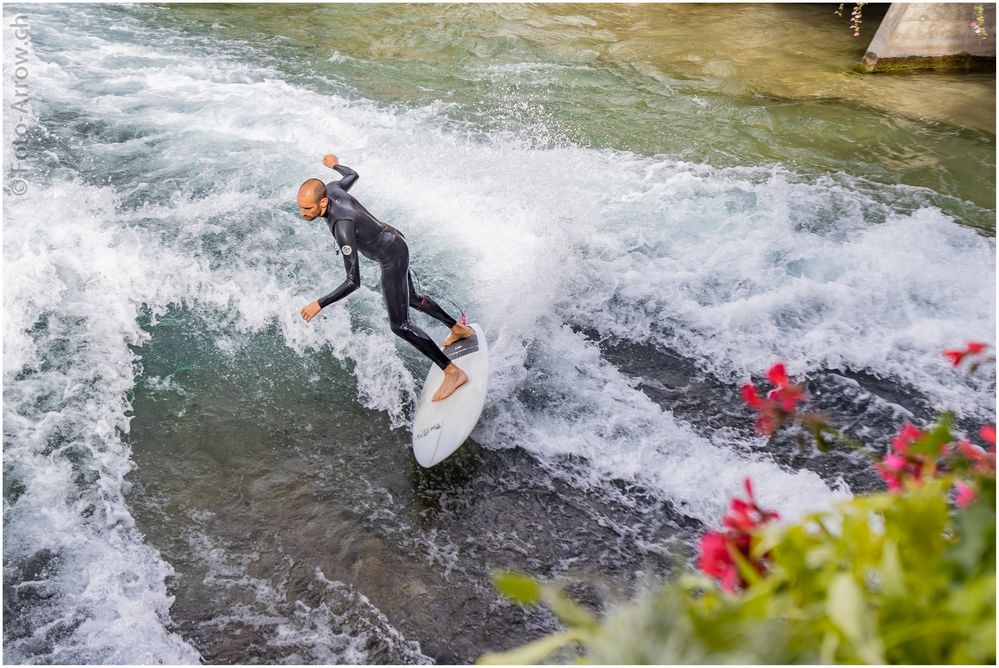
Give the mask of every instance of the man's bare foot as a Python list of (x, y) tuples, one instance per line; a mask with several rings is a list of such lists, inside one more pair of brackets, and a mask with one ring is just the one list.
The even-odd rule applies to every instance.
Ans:
[(451, 329), (451, 332), (444, 341), (442, 347), (445, 348), (460, 340), (473, 336), (475, 331), (470, 327), (457, 322)]
[(467, 374), (452, 362), (444, 371), (444, 380), (441, 385), (432, 398), (434, 402), (440, 401), (450, 396), (457, 389), (468, 381)]

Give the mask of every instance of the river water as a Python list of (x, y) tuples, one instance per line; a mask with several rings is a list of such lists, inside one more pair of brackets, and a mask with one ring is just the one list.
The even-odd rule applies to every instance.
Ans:
[[(965, 430), (995, 419), (994, 376), (964, 378), (939, 352), (970, 339), (995, 340), (995, 83), (993, 75), (863, 76), (852, 71), (884, 8), (869, 7), (862, 39), (854, 39), (833, 5), (4, 5), (5, 43), (14, 45), (14, 17), (26, 16), (30, 102), (21, 163), (8, 150), (5, 174), (27, 174), (27, 194), (5, 193), (4, 224), (4, 661), (11, 663), (463, 663), (558, 628), (549, 614), (512, 607), (492, 591), (488, 574), (509, 567), (560, 580), (594, 607), (630, 596), (692, 558), (694, 545), (750, 475), (762, 502), (791, 518), (880, 484), (860, 458), (844, 451), (822, 456), (788, 438), (760, 439), (738, 397), (738, 385), (782, 359), (835, 421), (881, 450), (901, 423), (953, 408)], [(488, 333), (492, 364), (486, 409), (470, 443), (438, 468), (421, 470), (408, 450), (412, 408), (428, 363), (389, 332), (374, 267), (362, 262), (362, 288), (306, 325), (297, 311), (343, 279), (325, 226), (302, 221), (293, 202), (298, 184), (311, 176), (333, 177), (318, 162), (329, 151), (362, 175), (352, 192), (376, 215), (406, 232), (423, 290), (461, 305)], [(5, 54), (5, 143), (17, 138), (13, 56)], [(437, 339), (441, 326), (417, 313), (415, 320)]]

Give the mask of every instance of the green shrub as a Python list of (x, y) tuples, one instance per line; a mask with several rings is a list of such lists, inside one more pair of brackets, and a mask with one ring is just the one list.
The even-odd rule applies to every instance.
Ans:
[[(484, 655), (478, 663), (536, 663), (546, 660), (607, 664), (854, 663), (895, 664), (996, 663), (996, 570), (995, 427), (982, 427), (982, 439), (992, 443), (988, 451), (953, 437), (948, 414), (925, 433), (907, 424), (893, 443), (893, 449), (876, 465), (892, 491), (853, 498), (791, 524), (775, 524), (774, 515), (757, 507), (747, 480), (748, 501), (734, 500), (721, 529), (702, 537), (701, 569), (708, 574), (680, 573), (659, 592), (611, 608), (601, 620), (566, 597), (559, 586), (514, 573), (494, 574), (497, 589), (522, 606), (546, 605), (567, 629), (506, 653)], [(777, 388), (764, 398), (747, 389), (743, 394), (762, 417), (756, 425), (768, 433), (796, 420), (821, 436), (839, 433), (796, 411), (800, 386), (791, 385), (780, 366), (767, 375)]]

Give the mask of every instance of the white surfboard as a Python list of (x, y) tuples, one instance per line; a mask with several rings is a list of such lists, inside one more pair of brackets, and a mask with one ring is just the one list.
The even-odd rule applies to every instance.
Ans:
[(412, 430), (414, 455), (418, 463), (425, 468), (432, 467), (456, 451), (465, 441), (475, 426), (482, 412), (486, 394), (489, 366), (487, 345), (483, 329), (476, 322), (469, 325), (475, 332), (473, 336), (454, 343), (444, 349), (445, 354), (468, 375), (469, 380), (446, 399), (433, 403), (432, 397), (444, 379), (444, 373), (436, 364), (432, 365), (424, 384), (414, 417)]

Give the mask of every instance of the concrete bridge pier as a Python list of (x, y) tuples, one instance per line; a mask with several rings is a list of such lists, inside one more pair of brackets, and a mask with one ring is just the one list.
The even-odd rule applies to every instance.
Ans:
[(945, 70), (995, 70), (996, 54), (996, 4), (982, 3), (988, 35), (984, 40), (970, 27), (976, 18), (976, 3), (892, 3), (861, 62), (861, 69), (866, 72), (905, 71), (924, 69)]

